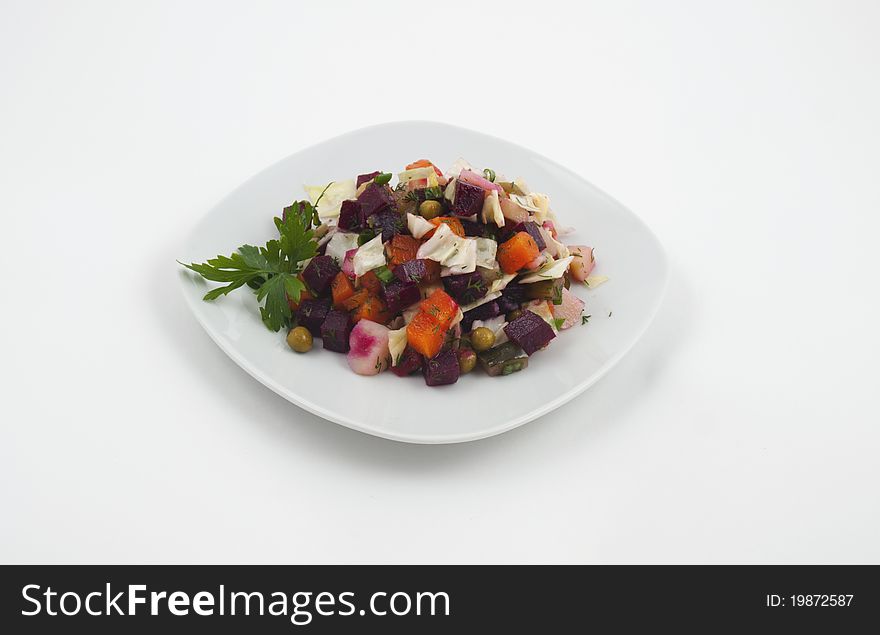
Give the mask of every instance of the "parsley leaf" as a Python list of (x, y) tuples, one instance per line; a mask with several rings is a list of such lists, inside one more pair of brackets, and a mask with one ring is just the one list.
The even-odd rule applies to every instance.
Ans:
[(289, 301), (298, 302), (305, 285), (297, 275), (302, 270), (302, 262), (315, 256), (318, 250), (311, 224), (318, 222), (316, 208), (308, 202), (300, 201), (285, 208), (282, 217), (273, 219), (280, 237), (268, 241), (264, 247), (243, 245), (234, 253), (229, 256), (220, 255), (203, 263), (179, 263), (210, 281), (228, 283), (207, 292), (203, 300), (212, 301), (246, 284), (255, 289), (262, 319), (268, 329), (276, 332), (290, 324), (292, 316)]

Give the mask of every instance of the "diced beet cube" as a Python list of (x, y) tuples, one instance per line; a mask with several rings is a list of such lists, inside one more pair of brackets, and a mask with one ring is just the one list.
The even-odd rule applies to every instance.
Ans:
[(323, 295), (327, 292), (334, 277), (339, 273), (340, 269), (334, 258), (326, 255), (314, 256), (303, 271), (302, 276), (307, 285), (318, 295)]
[(352, 326), (351, 318), (348, 312), (337, 310), (330, 310), (321, 326), (320, 331), (324, 349), (342, 353), (347, 353), (349, 350), (349, 339)]
[(301, 301), (296, 313), (296, 316), (298, 325), (303, 326), (309, 330), (313, 336), (319, 337), (321, 334), (321, 327), (330, 310), (331, 300), (328, 298), (320, 299), (306, 299)]
[(483, 189), (474, 185), (457, 180), (456, 182), (454, 202), (452, 206), (452, 213), (457, 216), (468, 217), (478, 213), (482, 211), (485, 194)]
[(388, 208), (369, 217), (368, 223), (377, 233), (381, 232), (383, 242), (390, 241), (396, 234), (408, 233), (406, 223), (403, 216), (394, 208)]
[(524, 231), (528, 233), (534, 240), (540, 251), (542, 251), (546, 248), (546, 244), (540, 231), (538, 224), (532, 221), (525, 221), (527, 222), (518, 223), (513, 229), (513, 233)]
[(473, 303), (486, 295), (488, 291), (488, 285), (479, 272), (475, 271), (470, 273), (448, 276), (443, 278), (444, 287), (449, 294), (454, 299), (461, 305), (465, 305)]
[(403, 263), (394, 267), (393, 272), (396, 278), (402, 282), (413, 282), (418, 284), (427, 279), (429, 275), (428, 266), (425, 260), (421, 259), (415, 259)]
[(422, 368), (423, 360), (423, 356), (409, 346), (406, 346), (399, 359), (395, 365), (391, 367), (391, 371), (395, 374), (401, 377), (409, 375)]
[(465, 220), (461, 220), (465, 235), (469, 237), (484, 237), (485, 233), (486, 225), (479, 222)]
[(487, 302), (472, 309), (464, 313), (461, 324), (462, 332), (466, 333), (471, 331), (472, 325), (475, 320), (479, 320), (483, 321), (501, 314), (500, 307), (496, 301)]
[(346, 200), (342, 202), (338, 223), (338, 227), (343, 230), (356, 231), (363, 229), (362, 205), (356, 200)]
[(521, 308), (521, 303), (517, 303), (506, 297), (502, 295), (501, 297), (497, 298), (496, 302), (498, 303), (501, 313), (508, 313), (517, 309)]
[(397, 313), (421, 300), (421, 293), (417, 284), (413, 282), (402, 282), (398, 280), (394, 280), (384, 287), (383, 292), (383, 296), (388, 310), (393, 314)]
[(356, 187), (360, 187), (365, 182), (371, 181), (380, 174), (379, 170), (368, 174), (357, 175)]
[(393, 206), (394, 199), (392, 193), (387, 187), (376, 184), (369, 184), (357, 199), (361, 205), (363, 218), (368, 218), (377, 213)]
[(527, 285), (523, 285), (515, 282), (510, 282), (502, 291), (502, 296), (497, 301), (502, 312), (507, 313), (519, 308), (526, 301), (525, 294)]
[(460, 368), (457, 353), (451, 349), (447, 349), (442, 351), (432, 358), (427, 360), (424, 365), (423, 370), (425, 381), (428, 386), (435, 386), (452, 384), (458, 381), (460, 373)]
[(508, 338), (519, 346), (529, 355), (547, 345), (555, 336), (553, 329), (545, 320), (532, 311), (526, 310), (520, 317), (514, 320), (504, 327), (504, 331)]

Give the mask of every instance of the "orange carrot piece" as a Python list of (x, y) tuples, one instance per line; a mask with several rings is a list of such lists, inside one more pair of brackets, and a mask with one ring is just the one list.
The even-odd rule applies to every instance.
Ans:
[(429, 259), (424, 260), (426, 266), (427, 274), (420, 282), (423, 284), (429, 284), (439, 282), (441, 271), (441, 267), (440, 263)]
[(382, 289), (382, 285), (380, 280), (373, 270), (367, 272), (359, 278), (359, 284), (362, 289), (367, 289), (371, 294), (376, 295), (380, 294)]
[(407, 340), (409, 345), (415, 350), (426, 357), (431, 358), (436, 356), (442, 346), (445, 336), (445, 330), (441, 328), (436, 318), (429, 314), (419, 311), (407, 326)]
[(458, 313), (459, 306), (451, 296), (441, 289), (436, 289), (433, 293), (421, 302), (419, 311), (427, 314), (436, 320), (441, 329), (445, 331)]
[(334, 307), (338, 308), (342, 308), (343, 302), (353, 296), (355, 292), (354, 286), (351, 281), (345, 273), (340, 271), (334, 278), (331, 284), (331, 289)]
[[(452, 232), (461, 237), (465, 237), (465, 233), (464, 228), (460, 220), (454, 217), (446, 216), (442, 216), (430, 220), (429, 222), (436, 227), (438, 227), (442, 224), (447, 224)], [(429, 239), (434, 233), (437, 230), (435, 229), (426, 233), (423, 237), (425, 239)]]
[(342, 302), (342, 306), (345, 310), (352, 311), (356, 309), (370, 297), (370, 292), (366, 289), (360, 289), (347, 299)]
[(387, 323), (391, 319), (391, 315), (387, 310), (385, 303), (377, 297), (373, 296), (369, 296), (360, 306), (356, 308), (351, 317), (355, 323), (363, 319), (383, 324)]
[(390, 265), (395, 266), (416, 258), (417, 252), (421, 242), (411, 236), (398, 234), (394, 236), (390, 242), (389, 247)]
[(437, 175), (441, 177), (443, 176), (442, 172), (430, 161), (426, 159), (421, 159), (409, 164), (404, 168), (407, 170), (425, 167), (432, 167)]
[(498, 246), (496, 257), (501, 268), (505, 274), (514, 274), (539, 255), (540, 251), (534, 240), (527, 232), (521, 231), (516, 234), (508, 240)]

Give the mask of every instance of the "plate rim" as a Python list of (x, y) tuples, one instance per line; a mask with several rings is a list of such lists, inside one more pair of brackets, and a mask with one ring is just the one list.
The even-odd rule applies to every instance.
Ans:
[(351, 130), (310, 145), (284, 156), (245, 180), (222, 197), (204, 213), (186, 235), (185, 244), (190, 244), (200, 224), (212, 210), (280, 163), (328, 142), (336, 141), (370, 130), (406, 125), (423, 125), (443, 127), (497, 141), (533, 155), (588, 186), (626, 212), (639, 224), (656, 248), (662, 265), (662, 281), (653, 303), (631, 338), (591, 376), (540, 407), (492, 427), (467, 434), (461, 433), (447, 435), (437, 434), (412, 436), (362, 424), (356, 420), (332, 412), (302, 396), (290, 394), (286, 389), (251, 365), (233, 346), (229, 345), (208, 326), (196, 304), (202, 300), (196, 300), (186, 282), (187, 271), (177, 268), (179, 288), (187, 305), (201, 327), (224, 353), (253, 378), (292, 404), (333, 423), (373, 436), (403, 443), (427, 445), (466, 443), (499, 435), (542, 417), (580, 395), (602, 378), (629, 352), (642, 337), (656, 317), (666, 295), (670, 277), (668, 256), (658, 237), (642, 218), (615, 198), (572, 170), (541, 154), (524, 146), (490, 134), (443, 122), (416, 119), (384, 122)]

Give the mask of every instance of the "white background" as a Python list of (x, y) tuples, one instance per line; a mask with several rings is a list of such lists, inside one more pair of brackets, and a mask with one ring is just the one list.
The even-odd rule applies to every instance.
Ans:
[[(0, 562), (836, 562), (880, 562), (878, 320), (880, 212), (880, 4), (873, 2), (356, 3), (0, 2), (0, 255), (5, 286), (0, 334)], [(433, 119), (484, 131), (529, 147), (570, 167), (632, 208), (657, 232), (672, 262), (670, 290), (653, 326), (627, 358), (593, 389), (550, 415), (500, 437), (460, 446), (408, 446), (365, 436), (304, 413), (248, 377), (210, 341), (184, 306), (175, 278), (181, 240), (207, 209), (246, 178), (294, 151), (354, 128), (399, 119)]]

